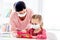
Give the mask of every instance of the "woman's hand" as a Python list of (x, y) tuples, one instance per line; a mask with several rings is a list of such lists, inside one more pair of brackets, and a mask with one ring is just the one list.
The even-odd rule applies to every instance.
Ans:
[(21, 32), (26, 32), (24, 33), (28, 32), (25, 30), (21, 30)]

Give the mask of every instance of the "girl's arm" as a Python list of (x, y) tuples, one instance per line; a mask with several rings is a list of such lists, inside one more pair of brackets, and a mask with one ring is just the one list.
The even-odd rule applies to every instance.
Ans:
[(42, 34), (37, 35), (37, 38), (44, 39), (48, 38), (47, 37), (46, 34), (46, 30), (44, 28)]

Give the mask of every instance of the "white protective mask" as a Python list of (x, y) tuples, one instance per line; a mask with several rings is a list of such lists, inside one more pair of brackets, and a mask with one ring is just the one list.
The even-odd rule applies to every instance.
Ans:
[(31, 24), (31, 28), (37, 29), (41, 27), (40, 26), (39, 24), (35, 25)]
[(18, 13), (19, 18), (20, 17), (24, 17), (26, 14), (27, 13), (22, 14)]

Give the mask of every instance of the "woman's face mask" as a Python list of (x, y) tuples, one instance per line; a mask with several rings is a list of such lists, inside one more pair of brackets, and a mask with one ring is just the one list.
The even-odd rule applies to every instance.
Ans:
[(41, 27), (40, 26), (39, 24), (31, 24), (31, 28), (37, 29)]
[(18, 15), (20, 17), (25, 17), (26, 15), (26, 13), (20, 14), (19, 12)]

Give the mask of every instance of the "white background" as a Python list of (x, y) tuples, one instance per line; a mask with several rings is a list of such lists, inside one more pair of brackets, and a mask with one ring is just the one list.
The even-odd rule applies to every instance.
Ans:
[(43, 0), (42, 8), (43, 6), (42, 11), (42, 12), (44, 23), (45, 27), (49, 29), (60, 29), (60, 0)]
[(56, 35), (54, 37), (52, 37), (52, 35), (50, 35), (51, 37), (55, 39), (56, 40), (55, 37), (56, 36), (57, 40), (60, 40), (60, 0), (43, 0), (42, 8), (42, 12), (44, 24), (44, 26), (47, 30), (48, 31), (52, 33), (53, 33), (53, 35)]

